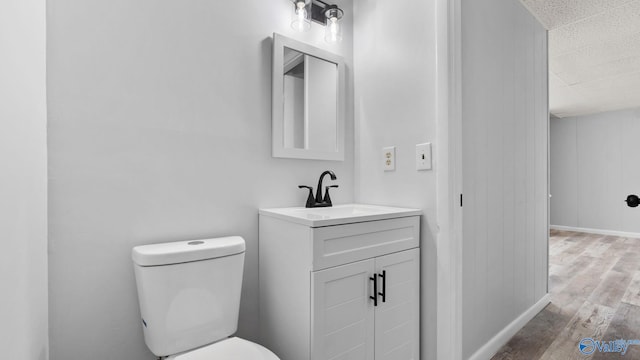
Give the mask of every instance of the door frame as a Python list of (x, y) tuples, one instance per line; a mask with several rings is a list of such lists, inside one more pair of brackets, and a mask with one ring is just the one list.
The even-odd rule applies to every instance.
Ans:
[(437, 174), (437, 221), (439, 230), (437, 240), (437, 359), (462, 360), (462, 197), (462, 159), (461, 56), (461, 0), (437, 0), (436, 5), (436, 28), (437, 96), (436, 107), (437, 139), (440, 150), (436, 156), (439, 167)]

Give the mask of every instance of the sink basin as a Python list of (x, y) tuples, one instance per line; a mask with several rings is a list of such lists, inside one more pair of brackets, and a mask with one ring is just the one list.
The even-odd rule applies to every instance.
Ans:
[(346, 204), (323, 208), (306, 208), (300, 207), (265, 209), (260, 209), (259, 214), (274, 217), (312, 227), (317, 227), (367, 221), (371, 221), (394, 218), (419, 215), (423, 212), (418, 209), (413, 209), (361, 204)]

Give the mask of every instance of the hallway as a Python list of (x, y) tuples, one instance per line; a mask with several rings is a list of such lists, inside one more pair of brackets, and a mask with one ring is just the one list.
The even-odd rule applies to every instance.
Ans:
[[(579, 352), (578, 345), (581, 339), (590, 337), (596, 340), (611, 341), (619, 339), (631, 340), (640, 339), (640, 239), (551, 230), (549, 242), (549, 292), (551, 296), (551, 303), (510, 340), (492, 359), (496, 360), (505, 359), (594, 359), (621, 358), (619, 353), (600, 353), (596, 351), (593, 355), (587, 356)], [(640, 345), (630, 345), (624, 358), (640, 359)]]

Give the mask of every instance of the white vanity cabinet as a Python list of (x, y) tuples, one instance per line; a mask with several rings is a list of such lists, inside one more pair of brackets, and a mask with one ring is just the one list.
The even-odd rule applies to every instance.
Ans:
[[(322, 220), (310, 215), (307, 219), (290, 218), (266, 209), (260, 211), (259, 265), (260, 269), (260, 325), (261, 343), (273, 351), (283, 360), (419, 360), (419, 210), (403, 209), (407, 211), (373, 217), (353, 216), (339, 221), (326, 215)], [(308, 214), (316, 214), (310, 209)]]
[[(419, 249), (412, 249), (404, 251), (314, 272), (311, 276), (312, 289), (311, 306), (312, 319), (311, 332), (311, 359), (352, 359), (401, 360), (418, 359), (419, 303)], [(386, 278), (377, 278), (378, 297), (377, 305), (373, 305), (373, 275), (383, 274), (383, 270)], [(383, 293), (382, 284), (383, 280), (386, 286)]]

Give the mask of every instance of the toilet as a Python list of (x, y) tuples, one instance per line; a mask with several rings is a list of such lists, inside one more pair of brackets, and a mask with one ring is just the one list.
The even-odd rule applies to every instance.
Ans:
[(237, 329), (242, 282), (245, 247), (244, 238), (237, 236), (219, 238), (146, 245), (133, 248), (132, 254), (145, 343), (155, 356), (169, 360), (280, 360), (275, 354), (261, 345), (236, 337), (231, 337)]

